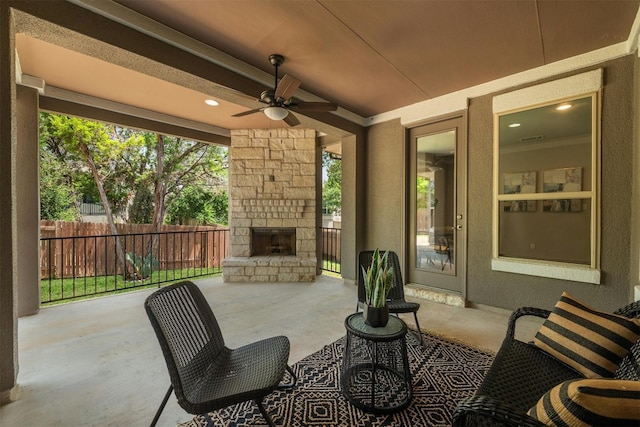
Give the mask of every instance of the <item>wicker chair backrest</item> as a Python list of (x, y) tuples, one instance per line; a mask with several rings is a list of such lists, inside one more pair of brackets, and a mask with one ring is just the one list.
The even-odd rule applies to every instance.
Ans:
[(205, 371), (216, 359), (218, 354), (226, 347), (217, 321), (209, 305), (198, 287), (191, 282), (181, 282), (161, 289), (148, 297), (145, 303), (146, 310), (161, 346), (168, 367), (172, 385), (178, 400), (182, 401)]
[[(616, 372), (615, 378), (622, 379), (640, 381), (640, 339), (632, 347), (628, 355), (623, 360)], [(640, 318), (640, 301), (637, 301), (615, 311), (615, 314), (623, 315), (630, 318)]]
[[(389, 262), (393, 271), (393, 286), (388, 295), (388, 299), (405, 301), (403, 285), (404, 284), (398, 256), (395, 252), (389, 250), (388, 261)], [(364, 281), (362, 273), (362, 266), (366, 269), (371, 265), (374, 251), (363, 251), (359, 253), (358, 282), (358, 300), (363, 303), (365, 299)], [(379, 251), (383, 253), (387, 251)]]

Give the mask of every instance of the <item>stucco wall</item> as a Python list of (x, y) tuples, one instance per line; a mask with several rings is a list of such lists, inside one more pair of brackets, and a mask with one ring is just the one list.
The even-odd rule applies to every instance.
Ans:
[(373, 249), (377, 248), (396, 251), (402, 260), (404, 251), (405, 219), (405, 177), (406, 151), (404, 130), (398, 119), (369, 127), (366, 146), (367, 152), (366, 199), (367, 230), (365, 242), (366, 249)]
[[(632, 233), (632, 212), (638, 212), (638, 206), (633, 211), (634, 141), (635, 58), (631, 55), (600, 65), (604, 70), (601, 129), (602, 161), (601, 256), (602, 284), (597, 285), (495, 271), (491, 270), (492, 244), (492, 211), (493, 123), (492, 100), (496, 93), (469, 100), (468, 121), (468, 227), (467, 300), (471, 303), (511, 309), (526, 305), (551, 308), (564, 290), (593, 305), (603, 309), (612, 310), (626, 304), (631, 298), (633, 285), (638, 283), (637, 255), (639, 243)], [(397, 251), (404, 260), (406, 244), (406, 171), (408, 167), (404, 129), (396, 120), (371, 126), (367, 135), (366, 158), (365, 213), (366, 217), (365, 248), (378, 247)], [(582, 73), (586, 70), (576, 70), (573, 74)], [(550, 80), (567, 77), (563, 74)]]
[(16, 199), (15, 166), (16, 139), (15, 102), (14, 46), (13, 25), (8, 7), (0, 2), (0, 56), (4, 59), (0, 63), (0, 153), (0, 201), (0, 251), (3, 255), (0, 259), (0, 405), (15, 399), (17, 395), (16, 377), (18, 372), (17, 321), (17, 295), (15, 289), (17, 285), (16, 216), (15, 203)]
[(22, 316), (35, 314), (39, 311), (40, 303), (40, 285), (39, 270), (40, 248), (39, 235), (40, 223), (39, 180), (39, 151), (38, 136), (39, 126), (38, 95), (36, 89), (18, 86), (16, 103), (17, 131), (18, 142), (16, 151), (17, 179), (20, 184), (20, 191), (16, 192), (17, 232), (21, 237), (18, 249), (18, 315)]
[[(628, 303), (631, 280), (629, 261), (629, 249), (631, 245), (631, 180), (633, 168), (633, 104), (634, 56), (630, 56), (604, 63), (604, 87), (602, 93), (602, 202), (601, 253), (602, 285), (596, 285), (492, 271), (491, 266), (492, 165), (493, 153), (492, 140), (493, 136), (492, 103), (493, 94), (471, 99), (469, 107), (469, 196), (468, 248), (468, 286), (467, 297), (470, 302), (511, 309), (524, 305), (551, 307), (564, 290), (602, 309), (614, 309)], [(587, 70), (577, 70), (576, 74)]]

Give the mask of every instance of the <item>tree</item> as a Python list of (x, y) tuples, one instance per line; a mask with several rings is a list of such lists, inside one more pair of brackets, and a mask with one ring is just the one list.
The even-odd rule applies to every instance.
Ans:
[[(54, 154), (58, 161), (65, 163), (71, 172), (70, 180), (77, 193), (82, 195), (84, 200), (101, 201), (105, 197), (113, 214), (121, 215), (125, 213), (133, 193), (131, 186), (135, 179), (137, 171), (131, 167), (142, 148), (142, 139), (133, 132), (123, 133), (116, 126), (77, 118), (46, 113), (42, 113), (40, 130), (41, 147)], [(96, 172), (101, 178), (96, 182)], [(96, 168), (92, 169), (91, 164)]]
[(226, 188), (228, 163), (226, 148), (204, 143), (187, 140), (177, 137), (162, 135), (143, 131), (140, 135), (143, 140), (144, 149), (136, 165), (130, 165), (129, 170), (135, 170), (135, 185), (131, 185), (131, 192), (152, 192), (154, 210), (151, 223), (158, 229), (164, 221), (167, 209), (185, 188), (193, 186), (212, 189)]
[[(116, 142), (110, 139), (105, 126), (100, 123), (62, 115), (45, 114), (44, 125), (46, 129), (45, 138), (45, 143), (64, 160), (68, 158), (71, 163), (80, 163), (89, 169), (97, 188), (98, 194), (104, 210), (108, 225), (112, 235), (117, 236), (118, 232), (115, 223), (110, 201), (107, 195), (107, 189), (104, 184), (113, 169), (115, 157), (118, 153)], [(123, 268), (125, 278), (129, 278), (130, 274), (124, 251), (120, 239), (116, 237), (115, 242), (118, 258)]]
[[(99, 199), (103, 205), (112, 235), (118, 235), (113, 216), (117, 214), (137, 223), (143, 222), (151, 223), (155, 232), (160, 232), (165, 219), (167, 207), (177, 199), (185, 188), (196, 187), (215, 189), (226, 187), (228, 163), (226, 149), (218, 146), (150, 132), (129, 129), (114, 125), (65, 116), (41, 113), (41, 146), (69, 168), (71, 183), (84, 198)], [(145, 257), (156, 253), (158, 239), (156, 233), (147, 246)], [(120, 241), (116, 239), (118, 255), (124, 266), (126, 258), (120, 247)], [(228, 199), (216, 196), (211, 199), (227, 203)]]
[(227, 188), (216, 191), (214, 195), (212, 202), (212, 206), (214, 218), (214, 222), (217, 224), (228, 225), (228, 192), (226, 189)]
[[(106, 199), (113, 214), (119, 215), (131, 222), (151, 222), (158, 231), (164, 221), (166, 209), (185, 187), (200, 186), (217, 192), (227, 186), (228, 161), (226, 148), (145, 131), (128, 129), (113, 125), (64, 116), (41, 113), (41, 138), (43, 150), (53, 154), (61, 164), (66, 164), (69, 171), (69, 181), (81, 199), (96, 201)], [(100, 136), (87, 145), (92, 159), (87, 158), (80, 149), (82, 145), (69, 136), (80, 130), (88, 130)], [(147, 200), (150, 192), (153, 196), (152, 201)], [(91, 169), (91, 160), (96, 168)]]
[(182, 224), (187, 223), (191, 220), (195, 221), (197, 225), (228, 224), (228, 193), (224, 190), (215, 192), (201, 187), (192, 186), (185, 188), (177, 198), (173, 202), (167, 212), (167, 222), (174, 224)]
[(149, 224), (152, 220), (154, 207), (153, 202), (153, 194), (147, 186), (140, 186), (134, 196), (129, 212), (129, 222), (136, 224)]
[(328, 213), (335, 213), (340, 211), (341, 205), (342, 166), (341, 159), (327, 152), (323, 152), (322, 156), (323, 168), (326, 175), (326, 179), (323, 183), (322, 193), (323, 207)]
[(79, 212), (76, 205), (77, 198), (73, 187), (69, 181), (70, 172), (64, 163), (59, 162), (52, 153), (45, 151), (41, 151), (40, 165), (40, 218), (46, 220), (56, 220), (71, 221), (76, 220), (79, 216)]

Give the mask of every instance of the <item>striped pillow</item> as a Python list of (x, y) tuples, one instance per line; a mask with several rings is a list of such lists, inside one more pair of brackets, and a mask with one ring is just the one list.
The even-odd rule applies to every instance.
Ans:
[(583, 374), (587, 378), (609, 378), (614, 376), (617, 368), (632, 346), (638, 339), (640, 335), (640, 320), (627, 318), (622, 316), (600, 312), (572, 298), (568, 293), (564, 292), (556, 305), (537, 333), (534, 339), (534, 345)]
[(605, 379), (576, 379), (559, 384), (543, 395), (535, 406), (529, 410), (528, 415), (549, 426), (632, 426), (637, 427), (640, 420), (640, 381)]

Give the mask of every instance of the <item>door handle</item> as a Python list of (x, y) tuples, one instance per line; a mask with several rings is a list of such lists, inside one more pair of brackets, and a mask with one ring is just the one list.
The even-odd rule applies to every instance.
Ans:
[(462, 229), (462, 225), (458, 224), (460, 225), (456, 225), (455, 228), (456, 230), (460, 230)]

